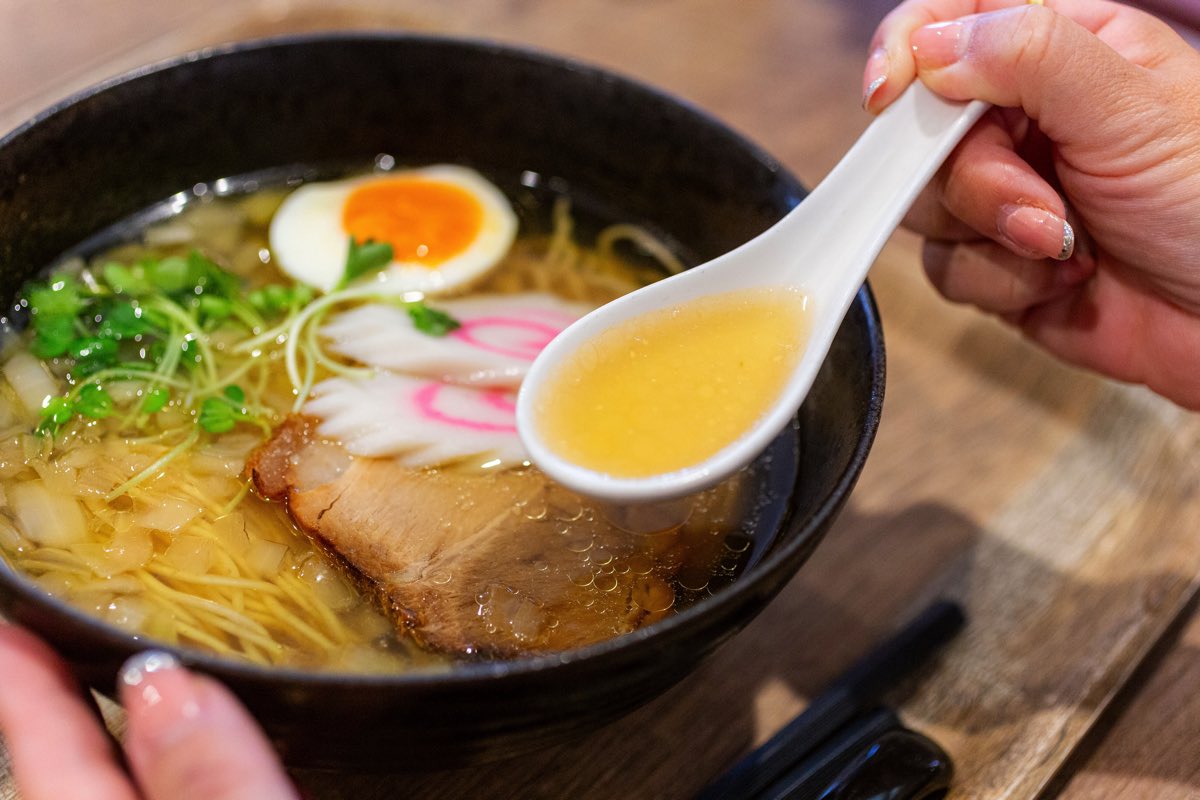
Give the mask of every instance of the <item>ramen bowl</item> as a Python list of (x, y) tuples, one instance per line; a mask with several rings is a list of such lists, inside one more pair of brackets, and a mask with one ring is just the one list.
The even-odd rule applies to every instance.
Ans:
[[(556, 57), (478, 42), (399, 35), (336, 35), (267, 41), (217, 48), (125, 75), (65, 101), (0, 140), (0, 290), (10, 297), (38, 270), (115, 223), (193, 187), (296, 165), (369, 162), (385, 152), (415, 164), (444, 162), (509, 166), (527, 179), (566, 185), (573, 197), (644, 225), (680, 245), (695, 262), (715, 257), (763, 231), (802, 199), (805, 191), (781, 165), (738, 134), (685, 102), (617, 75)], [(247, 704), (292, 765), (349, 766), (382, 770), (463, 764), (507, 757), (593, 730), (665, 691), (750, 621), (802, 566), (842, 508), (863, 466), (878, 424), (884, 385), (884, 350), (878, 316), (869, 289), (864, 286), (849, 311), (823, 369), (793, 423), (790, 441), (776, 456), (795, 461), (784, 510), (755, 541), (753, 562), (728, 585), (673, 616), (628, 634), (562, 654), (459, 664), (448, 670), (384, 675), (339, 674), (254, 666), (187, 649), (177, 651), (182, 661), (223, 681)], [(111, 694), (120, 663), (149, 644), (66, 605), (9, 568), (0, 568), (0, 611), (48, 640), (90, 686)]]

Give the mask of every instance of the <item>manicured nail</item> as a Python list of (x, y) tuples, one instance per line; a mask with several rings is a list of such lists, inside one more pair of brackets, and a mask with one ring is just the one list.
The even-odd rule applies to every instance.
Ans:
[(885, 48), (879, 47), (872, 52), (868, 59), (864, 73), (862, 106), (864, 110), (871, 111), (870, 104), (873, 97), (886, 82), (889, 69), (889, 58)]
[(1060, 261), (1064, 261), (1070, 258), (1074, 252), (1075, 246), (1075, 236), (1073, 228), (1069, 222), (1063, 219), (1062, 223), (1063, 227), (1062, 246), (1060, 252), (1053, 257)]
[(919, 70), (935, 70), (949, 66), (957, 62), (965, 51), (969, 35), (970, 24), (962, 19), (928, 25), (914, 31), (910, 38), (910, 45)]
[(1074, 251), (1075, 237), (1073, 229), (1070, 224), (1056, 214), (1037, 207), (1012, 204), (1005, 204), (999, 211), (997, 222), (998, 234), (1025, 255), (1036, 258), (1052, 258), (1062, 261), (1068, 259)]
[(182, 731), (190, 728), (201, 712), (200, 701), (192, 678), (172, 654), (160, 651), (148, 651), (131, 657), (122, 667), (119, 674), (121, 701), (130, 715), (138, 717), (142, 741), (165, 744)]

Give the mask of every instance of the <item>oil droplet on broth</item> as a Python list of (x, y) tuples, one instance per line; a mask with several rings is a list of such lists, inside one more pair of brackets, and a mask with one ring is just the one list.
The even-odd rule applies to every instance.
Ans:
[(678, 572), (677, 581), (682, 588), (689, 591), (700, 591), (707, 587), (710, 580), (710, 573), (708, 570), (690, 567), (685, 567)]
[(618, 582), (614, 574), (600, 574), (595, 577), (594, 582), (595, 587), (600, 591), (605, 592), (610, 592), (616, 589)]
[(732, 553), (743, 553), (750, 547), (752, 542), (749, 537), (737, 535), (730, 535), (725, 538), (724, 545), (727, 550)]
[(647, 575), (653, 570), (654, 564), (650, 558), (640, 554), (635, 554), (625, 562), (627, 568), (635, 575)]
[(649, 613), (662, 613), (674, 606), (676, 600), (675, 593), (664, 583), (652, 577), (648, 576), (637, 580), (634, 585), (631, 599), (639, 606)]
[(545, 519), (549, 511), (548, 506), (544, 499), (539, 498), (527, 503), (521, 512), (524, 517), (531, 521), (539, 521)]
[(582, 588), (592, 585), (595, 576), (591, 569), (585, 565), (580, 567), (571, 569), (568, 573), (568, 579), (575, 585)]
[(673, 309), (655, 311), (616, 325), (592, 339), (547, 379), (535, 403), (540, 432), (548, 447), (569, 462), (618, 477), (642, 477), (675, 471), (704, 461), (743, 435), (775, 402), (800, 357), (807, 334), (807, 296), (793, 288), (746, 289), (697, 299)]

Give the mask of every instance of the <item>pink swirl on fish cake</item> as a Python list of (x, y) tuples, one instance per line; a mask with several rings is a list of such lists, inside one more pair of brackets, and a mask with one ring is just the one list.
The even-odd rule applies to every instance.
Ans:
[[(484, 390), (467, 389), (438, 382), (427, 382), (413, 393), (412, 400), (419, 412), (424, 418), (444, 424), (475, 431), (501, 433), (516, 433), (515, 412), (515, 402), (512, 397), (512, 393), (494, 389)], [(493, 411), (500, 411), (505, 420), (501, 422), (463, 416), (470, 411), (470, 405), (476, 402)], [(452, 411), (438, 405), (446, 399), (464, 401), (465, 408)]]
[[(575, 320), (570, 316), (551, 313), (541, 313), (550, 321), (497, 315), (476, 317), (463, 320), (461, 326), (449, 334), (463, 343), (491, 353), (529, 361), (533, 361), (551, 340)], [(507, 341), (502, 338), (497, 342), (495, 333), (506, 331), (519, 334)]]

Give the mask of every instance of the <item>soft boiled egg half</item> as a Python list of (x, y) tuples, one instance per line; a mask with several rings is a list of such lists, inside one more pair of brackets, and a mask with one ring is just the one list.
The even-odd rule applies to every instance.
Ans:
[(350, 241), (388, 243), (393, 249), (393, 261), (378, 274), (385, 291), (435, 294), (468, 285), (496, 265), (510, 248), (517, 232), (517, 218), (503, 192), (472, 169), (451, 165), (437, 165), (416, 169), (402, 170), (331, 182), (316, 182), (300, 186), (285, 199), (270, 223), (269, 236), (273, 257), (282, 270), (297, 280), (327, 292), (337, 287), (344, 273)]

